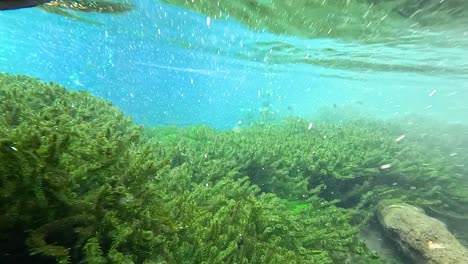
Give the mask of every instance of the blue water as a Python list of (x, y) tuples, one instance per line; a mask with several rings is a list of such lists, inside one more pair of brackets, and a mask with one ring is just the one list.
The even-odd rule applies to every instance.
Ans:
[(276, 118), (291, 115), (309, 117), (323, 107), (350, 107), (371, 115), (384, 118), (398, 117), (412, 112), (453, 122), (468, 122), (468, 32), (444, 30), (422, 34), (413, 40), (396, 40), (390, 43), (363, 44), (358, 41), (346, 41), (330, 39), (305, 39), (252, 31), (233, 20), (212, 20), (208, 26), (206, 16), (152, 0), (136, 1), (134, 11), (118, 15), (72, 13), (101, 24), (99, 25), (81, 22), (36, 8), (0, 12), (0, 72), (24, 74), (59, 83), (70, 89), (89, 91), (95, 95), (109, 100), (141, 124), (185, 126), (204, 123), (216, 128), (227, 129), (243, 124), (248, 115), (258, 115), (263, 105), (268, 104)]

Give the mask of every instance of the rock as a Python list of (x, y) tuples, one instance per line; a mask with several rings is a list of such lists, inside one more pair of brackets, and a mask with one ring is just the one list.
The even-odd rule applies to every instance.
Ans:
[(422, 264), (468, 264), (468, 250), (450, 233), (442, 222), (434, 218), (428, 216), (420, 209), (407, 204), (396, 204), (384, 207), (379, 212), (379, 221), (391, 239), (395, 241), (406, 255), (413, 259), (415, 263)]

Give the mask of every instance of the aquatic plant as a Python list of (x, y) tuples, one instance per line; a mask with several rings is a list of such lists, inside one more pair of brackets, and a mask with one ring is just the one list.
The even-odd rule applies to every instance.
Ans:
[[(271, 193), (259, 194), (259, 188), (249, 182), (248, 177), (237, 178), (233, 171), (220, 180), (204, 184), (194, 184), (190, 178), (190, 166), (185, 164), (170, 173), (171, 182), (167, 188), (179, 193), (178, 197), (169, 202), (173, 208), (180, 208), (174, 213), (179, 222), (180, 228), (177, 240), (172, 244), (175, 255), (176, 263), (340, 263), (354, 255), (369, 260), (373, 257), (362, 242), (357, 239), (357, 229), (348, 225), (353, 212), (349, 210), (343, 210), (316, 197), (302, 202), (302, 206), (291, 212), (288, 207), (289, 202)], [(180, 187), (181, 183), (192, 188)]]
[[(316, 195), (317, 190), (305, 190), (310, 197), (300, 200), (300, 207), (274, 193), (282, 188), (271, 185), (271, 192), (261, 193), (261, 180), (254, 185), (244, 169), (234, 164), (231, 155), (218, 156), (214, 147), (208, 154), (198, 145), (217, 136), (222, 140), (224, 135), (206, 127), (181, 130), (168, 128), (149, 130), (142, 136), (141, 129), (108, 102), (92, 96), (88, 93), (71, 91), (52, 83), (46, 84), (29, 77), (0, 74), (0, 172), (0, 230), (0, 262), (47, 263), (263, 263), (342, 263), (351, 257), (367, 260), (376, 258), (357, 237), (358, 229), (349, 224), (355, 210), (337, 208), (334, 201), (325, 201)], [(181, 135), (173, 137), (171, 131)], [(166, 135), (154, 137), (158, 132)]]
[[(468, 206), (467, 188), (465, 184), (466, 168), (459, 165), (466, 160), (466, 127), (458, 125), (450, 133), (457, 137), (446, 137), (444, 128), (424, 136), (422, 132), (428, 129), (425, 120), (410, 118), (415, 122), (386, 122), (365, 117), (339, 121), (327, 115), (330, 121), (291, 119), (275, 123), (262, 123), (233, 131), (217, 131), (205, 126), (185, 128), (170, 127), (142, 129), (109, 103), (84, 92), (74, 92), (52, 83), (46, 84), (29, 77), (0, 74), (0, 180), (0, 230), (0, 262), (72, 263), (344, 263), (351, 260), (358, 263), (378, 263), (379, 259), (358, 239), (358, 224), (364, 224), (378, 206), (395, 201), (405, 201), (453, 218), (465, 219)], [(452, 142), (460, 155), (453, 155), (455, 150), (445, 146)]]
[[(365, 223), (375, 207), (384, 202), (404, 201), (420, 206), (428, 210), (460, 219), (466, 219), (468, 206), (466, 179), (466, 154), (458, 154), (466, 148), (466, 136), (467, 128), (459, 125), (457, 130), (453, 130), (454, 136), (442, 136), (446, 130), (437, 133), (432, 129), (425, 128), (418, 130), (402, 121), (386, 122), (363, 117), (349, 119), (331, 118), (331, 112), (327, 112), (327, 122), (316, 119), (313, 124), (299, 119), (292, 119), (274, 124), (261, 124), (235, 131), (216, 132), (205, 128), (191, 128), (185, 131), (177, 130), (178, 145), (173, 162), (179, 163), (190, 162), (192, 169), (192, 179), (199, 183), (214, 182), (226, 176), (227, 172), (234, 173), (237, 177), (246, 176), (265, 193), (273, 193), (285, 199), (302, 199), (311, 196), (310, 190), (320, 186), (319, 196), (329, 201), (339, 200), (338, 206), (349, 208), (360, 208), (364, 218), (360, 220)], [(458, 143), (453, 145), (458, 151), (445, 147), (451, 143)], [(167, 137), (156, 133), (161, 136), (160, 142), (164, 142)], [(196, 134), (204, 134), (198, 138)]]
[[(147, 181), (163, 164), (152, 158), (155, 154), (150, 148), (140, 147), (139, 138), (140, 128), (134, 125), (132, 121), (108, 102), (94, 97), (85, 92), (71, 92), (55, 84), (45, 84), (29, 77), (0, 74), (0, 97), (2, 101), (0, 121), (0, 205), (2, 212), (0, 218), (2, 258), (7, 262), (13, 260), (23, 262), (46, 262), (51, 258), (60, 263), (77, 262), (83, 259), (105, 259), (116, 261), (125, 257), (137, 262), (144, 257), (148, 244), (155, 246), (142, 238), (150, 231), (157, 238), (162, 231), (169, 233), (173, 225), (169, 217), (168, 210), (159, 200), (157, 193)], [(139, 252), (137, 256), (128, 251)], [(30, 258), (28, 252), (36, 257)], [(99, 256), (102, 251), (105, 256)]]

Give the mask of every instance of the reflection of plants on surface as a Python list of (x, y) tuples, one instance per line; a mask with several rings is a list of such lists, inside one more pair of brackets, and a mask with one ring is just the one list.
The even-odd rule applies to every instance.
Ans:
[(132, 10), (132, 6), (128, 3), (123, 3), (100, 0), (58, 0), (56, 1), (52, 1), (43, 5), (46, 7), (55, 7), (83, 12), (88, 12), (109, 13), (119, 13), (126, 12)]
[(39, 6), (42, 9), (48, 12), (57, 14), (79, 21), (91, 24), (100, 24), (69, 12), (66, 10), (71, 10), (81, 12), (92, 12), (112, 14), (118, 14), (131, 11), (133, 8), (133, 6), (127, 2), (122, 3), (109, 1), (99, 0), (53, 0)]
[(409, 0), (404, 1), (396, 0), (345, 0), (325, 1), (321, 0), (301, 1), (288, 1), (280, 0), (262, 1), (258, 0), (222, 1), (207, 1), (163, 0), (166, 2), (188, 8), (215, 18), (234, 18), (252, 29), (261, 31), (266, 30), (274, 33), (292, 35), (309, 38), (310, 37), (340, 38), (349, 39), (369, 40), (393, 37), (401, 32), (403, 28), (413, 28), (417, 26), (430, 26), (463, 21), (466, 17), (465, 13), (468, 9), (468, 4), (464, 0), (448, 1), (431, 0), (427, 1)]
[(407, 0), (394, 7), (394, 11), (406, 18), (412, 18), (424, 26), (430, 26), (436, 24), (444, 24), (452, 22), (455, 20), (466, 19), (466, 12), (468, 8), (467, 2), (463, 0), (453, 0), (449, 1), (431, 0), (421, 1)]

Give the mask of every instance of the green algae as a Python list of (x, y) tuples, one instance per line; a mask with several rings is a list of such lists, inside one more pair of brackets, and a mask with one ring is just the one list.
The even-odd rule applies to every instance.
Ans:
[(290, 213), (294, 215), (298, 215), (305, 210), (310, 206), (309, 204), (303, 201), (293, 201), (285, 200), (285, 203), (287, 208), (290, 212)]
[[(0, 74), (0, 113), (0, 206), (3, 213), (0, 218), (1, 247), (0, 258), (1, 262), (46, 263), (283, 263), (343, 263), (347, 258), (372, 259), (376, 258), (358, 238), (358, 229), (350, 224), (356, 210), (337, 207), (333, 201), (328, 202), (307, 189), (308, 197), (302, 197), (303, 209), (291, 209), (291, 203), (278, 196), (286, 194), (272, 184), (269, 192), (264, 191), (230, 159), (223, 158), (223, 153), (207, 153), (197, 145), (221, 134), (206, 127), (183, 130), (163, 128), (164, 136), (154, 136), (161, 131), (157, 129), (144, 131), (111, 104), (84, 92), (74, 92), (52, 83), (47, 84), (29, 77)], [(171, 136), (170, 130), (181, 135), (176, 137)]]
[(233, 131), (217, 131), (205, 126), (185, 128), (170, 127), (156, 128), (141, 128), (108, 102), (84, 92), (74, 92), (52, 83), (46, 84), (30, 77), (1, 74), (0, 79), (0, 182), (0, 227), (1, 261), (7, 263), (13, 261), (42, 263), (344, 263), (349, 260), (358, 263), (378, 263), (383, 262), (358, 239), (359, 228), (365, 225), (377, 207), (395, 201), (405, 201), (453, 219), (465, 219), (468, 205), (465, 167), (467, 142), (467, 128), (462, 125), (439, 125), (434, 128), (428, 120), (415, 117), (387, 122), (360, 116), (351, 119), (339, 113), (324, 112), (324, 117), (317, 117), (312, 126), (306, 120), (292, 119), (269, 123), (260, 120), (248, 127)]
[[(416, 117), (386, 122), (371, 119), (363, 116), (347, 117), (346, 113), (335, 113), (327, 111), (314, 120), (313, 126), (309, 129), (310, 123), (300, 119), (292, 119), (275, 123), (265, 124), (261, 119), (257, 125), (233, 131), (217, 132), (204, 127), (185, 129), (186, 137), (183, 129), (176, 129), (179, 145), (177, 163), (189, 162), (194, 164), (195, 169), (192, 176), (195, 181), (208, 179), (214, 181), (224, 177), (224, 170), (208, 169), (208, 167), (228, 168), (240, 175), (247, 175), (252, 183), (258, 186), (262, 192), (275, 194), (282, 198), (295, 201), (316, 195), (328, 201), (338, 201), (339, 207), (362, 209), (362, 218), (357, 217), (357, 221), (366, 222), (375, 207), (385, 203), (403, 201), (417, 205), (435, 213), (456, 219), (466, 219), (468, 211), (466, 177), (467, 171), (464, 165), (467, 159), (465, 151), (468, 147), (466, 140), (467, 127), (460, 124), (448, 125)], [(165, 129), (166, 135), (155, 132), (162, 142), (171, 136)], [(203, 138), (192, 136), (203, 133)], [(316, 192), (310, 191), (320, 186)]]
[[(140, 247), (145, 243), (138, 234), (147, 230), (158, 233), (163, 229), (168, 230), (174, 225), (168, 217), (167, 209), (154, 194), (149, 194), (151, 186), (143, 184), (162, 164), (152, 157), (154, 152), (140, 146), (139, 139), (140, 127), (134, 125), (132, 121), (108, 102), (94, 97), (85, 92), (71, 92), (55, 84), (45, 84), (35, 79), (23, 76), (12, 76), (1, 74), (0, 79), (0, 97), (2, 101), (0, 121), (1, 157), (0, 161), (1, 191), (0, 203), (3, 212), (0, 218), (0, 225), (2, 236), (2, 257), (7, 262), (20, 259), (24, 262), (46, 263), (53, 259), (60, 263), (77, 262), (84, 257), (81, 249), (87, 240), (97, 241), (110, 260), (113, 253), (128, 254), (123, 248), (122, 240), (133, 245), (133, 250), (145, 252)], [(142, 208), (142, 198), (149, 204)], [(130, 215), (138, 220), (128, 222)], [(128, 230), (133, 230), (133, 236), (128, 235)]]

